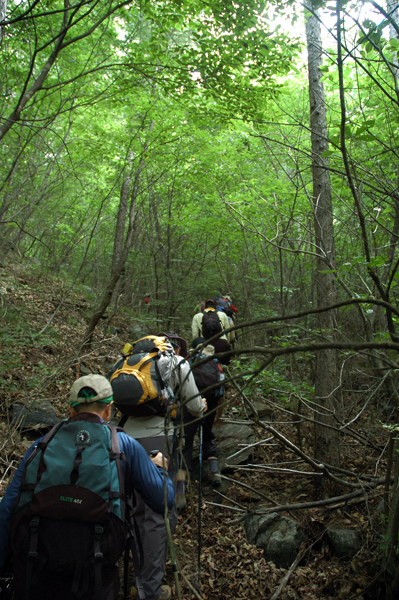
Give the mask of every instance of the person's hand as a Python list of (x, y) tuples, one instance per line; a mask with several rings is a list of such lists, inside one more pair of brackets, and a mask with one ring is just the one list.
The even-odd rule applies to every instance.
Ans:
[(154, 456), (150, 456), (151, 461), (157, 466), (158, 466), (167, 470), (168, 468), (168, 460), (166, 457), (165, 458), (161, 452), (159, 452)]
[(203, 396), (202, 400), (204, 405), (203, 412), (204, 413), (206, 412), (208, 408), (207, 401)]

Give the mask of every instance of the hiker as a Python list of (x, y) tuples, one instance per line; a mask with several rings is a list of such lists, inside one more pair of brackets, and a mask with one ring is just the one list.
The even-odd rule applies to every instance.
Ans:
[[(205, 301), (205, 306), (204, 310), (193, 317), (192, 324), (192, 339), (195, 339), (199, 337), (209, 339), (215, 335), (222, 332), (230, 327), (227, 315), (222, 311), (217, 311), (217, 304), (215, 299), (211, 298)], [(218, 338), (230, 342), (230, 333), (224, 334), (224, 333)], [(220, 351), (217, 347), (216, 352)]]
[(205, 307), (205, 302), (200, 300), (195, 306), (193, 311), (192, 314), (193, 315), (197, 314), (198, 313), (203, 311)]
[(227, 295), (216, 296), (216, 302), (218, 306), (218, 307), (222, 307), (228, 316), (232, 316), (234, 319), (234, 315), (239, 312), (238, 311), (238, 310), (232, 303), (231, 297)]
[[(187, 351), (186, 341), (175, 334), (150, 335), (125, 346), (122, 356), (107, 375), (114, 390), (115, 403), (122, 416), (121, 422), (127, 434), (136, 439), (148, 452), (161, 449), (168, 460), (172, 451), (173, 441), (173, 429), (165, 430), (165, 417), (168, 405), (174, 401), (174, 391), (178, 390), (180, 402), (184, 403), (193, 418), (202, 417), (207, 407), (206, 402), (199, 392), (189, 365), (183, 358)], [(164, 518), (153, 511), (138, 498), (135, 510), (135, 517), (143, 540), (144, 564), (141, 573), (146, 600), (168, 600), (170, 596), (170, 587), (162, 584), (166, 565), (168, 542)], [(175, 507), (169, 514), (170, 527), (173, 534), (177, 522), (177, 513)], [(175, 481), (176, 475), (173, 461), (169, 460), (169, 475)], [(182, 356), (177, 356), (171, 342), (178, 348)]]
[[(184, 464), (190, 472), (194, 437), (199, 426), (203, 426), (203, 461), (208, 461), (210, 478), (213, 485), (217, 487), (221, 485), (221, 478), (217, 462), (218, 451), (216, 438), (212, 430), (216, 414), (217, 408), (223, 400), (224, 391), (223, 385), (204, 392), (205, 388), (219, 384), (224, 380), (223, 368), (217, 358), (213, 358), (196, 367), (196, 363), (214, 355), (215, 351), (213, 344), (208, 344), (200, 352), (190, 359), (191, 366), (198, 389), (203, 394), (207, 401), (208, 409), (206, 414), (201, 421), (194, 421), (184, 406), (183, 412), (184, 428), (184, 448), (183, 452)], [(192, 348), (196, 348), (207, 342), (202, 338), (198, 338), (192, 342)]]
[(151, 297), (151, 293), (146, 293), (144, 299), (144, 307), (147, 312), (149, 312), (150, 308)]
[(150, 459), (141, 445), (126, 434), (108, 426), (113, 398), (111, 385), (104, 376), (93, 374), (78, 378), (71, 387), (69, 398), (69, 418), (62, 421), (29, 448), (18, 468), (0, 504), (0, 568), (4, 566), (10, 537), (13, 554), (14, 600), (54, 600), (116, 600), (119, 592), (119, 558), (126, 548), (127, 532), (127, 517), (132, 498), (125, 498), (125, 494), (138, 493), (154, 513), (163, 514), (166, 490), (168, 508), (174, 504), (174, 491), (172, 483), (163, 467), (168, 465), (161, 453)]
[[(222, 296), (216, 296), (217, 311), (226, 313), (227, 318), (229, 323), (229, 327), (234, 327), (236, 314), (239, 310), (233, 305), (230, 297), (226, 295)], [(230, 344), (234, 349), (237, 345), (238, 339), (235, 331), (231, 331), (229, 339)]]

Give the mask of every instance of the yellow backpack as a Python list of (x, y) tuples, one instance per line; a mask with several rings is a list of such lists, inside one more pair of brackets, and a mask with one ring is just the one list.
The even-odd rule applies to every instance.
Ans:
[(166, 401), (170, 399), (171, 391), (166, 382), (162, 379), (157, 362), (163, 352), (170, 354), (171, 361), (173, 355), (166, 337), (156, 336), (147, 336), (131, 344), (125, 344), (122, 354), (122, 358), (118, 361), (107, 375), (113, 389), (113, 396), (115, 405), (124, 415), (137, 416), (165, 415), (167, 407)]

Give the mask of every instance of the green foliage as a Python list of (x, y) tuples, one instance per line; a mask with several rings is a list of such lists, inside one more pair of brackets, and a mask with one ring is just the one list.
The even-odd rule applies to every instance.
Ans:
[[(110, 273), (116, 220), (122, 181), (130, 169), (134, 178), (141, 160), (143, 167), (138, 184), (137, 219), (134, 242), (126, 268), (126, 282), (119, 308), (126, 306), (138, 313), (144, 292), (153, 292), (149, 314), (176, 327), (187, 327), (195, 303), (209, 294), (230, 292), (239, 307), (240, 321), (309, 308), (314, 284), (314, 260), (313, 217), (309, 201), (311, 182), (307, 82), (299, 56), (298, 19), (291, 2), (198, 3), (194, 0), (143, 3), (129, 2), (100, 23), (99, 19), (117, 4), (100, 1), (95, 10), (77, 13), (60, 52), (42, 87), (33, 95), (0, 146), (1, 174), (0, 186), (1, 254), (11, 247), (36, 258), (48, 270), (93, 288), (92, 302), (98, 298)], [(397, 39), (387, 39), (384, 20), (374, 18), (365, 23), (350, 22), (359, 31), (354, 42), (348, 35), (343, 74), (346, 103), (345, 142), (361, 202), (371, 253), (366, 260), (363, 239), (343, 163), (336, 46), (332, 37), (327, 43), (327, 56), (322, 69), (328, 104), (330, 148), (321, 156), (330, 164), (333, 191), (337, 266), (326, 265), (323, 273), (336, 273), (338, 279), (355, 297), (377, 293), (369, 270), (383, 277), (395, 302), (398, 286), (393, 269), (397, 251), (389, 252), (396, 213), (398, 110), (392, 99), (394, 87), (387, 60), (397, 48)], [(28, 87), (34, 82), (54, 45), (50, 38), (59, 32), (64, 4), (56, 3), (51, 14), (37, 7), (20, 20), (26, 4), (10, 3), (13, 22), (4, 31), (0, 111), (4, 119), (12, 112), (25, 80)], [(283, 20), (296, 19), (295, 35), (288, 36), (279, 24)], [(343, 28), (349, 28), (349, 15), (343, 14)], [(351, 53), (350, 44), (360, 44), (358, 54)], [(262, 339), (262, 332), (255, 332), (253, 342)], [(88, 36), (74, 40), (96, 25)]]
[[(255, 398), (263, 397), (272, 402), (278, 404), (283, 408), (288, 408), (292, 410), (296, 410), (298, 400), (312, 400), (314, 397), (314, 387), (303, 381), (292, 381), (292, 379), (287, 377), (287, 365), (283, 362), (279, 362), (275, 366), (262, 371), (255, 377), (249, 374), (242, 376), (242, 380), (245, 385), (246, 392), (250, 397)], [(246, 370), (256, 371), (262, 368), (262, 362), (258, 359), (254, 358), (244, 362)]]

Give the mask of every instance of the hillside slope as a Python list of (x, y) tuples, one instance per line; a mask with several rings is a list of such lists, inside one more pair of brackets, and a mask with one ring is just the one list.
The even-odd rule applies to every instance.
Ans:
[[(39, 266), (31, 263), (22, 263), (1, 269), (0, 442), (0, 496), (4, 493), (8, 481), (26, 449), (37, 436), (35, 431), (19, 431), (11, 425), (13, 404), (47, 400), (52, 404), (59, 418), (66, 416), (68, 390), (76, 376), (90, 372), (105, 373), (109, 364), (116, 358), (125, 341), (132, 339), (130, 314), (121, 313), (114, 316), (111, 325), (106, 320), (97, 333), (90, 349), (80, 352), (78, 347), (92, 309), (87, 290), (76, 289), (65, 298), (67, 284), (60, 279), (41, 274)], [(263, 551), (248, 543), (234, 508), (251, 511), (259, 505), (259, 497), (241, 486), (240, 482), (266, 495), (271, 495), (278, 504), (313, 501), (313, 485), (311, 477), (299, 479), (278, 473), (266, 475), (260, 470), (236, 470), (229, 471), (228, 476), (238, 481), (216, 498), (205, 485), (201, 506), (201, 593), (204, 600), (246, 599), (271, 598), (288, 571), (265, 561)], [(286, 514), (299, 522), (306, 534), (304, 555), (283, 589), (274, 598), (302, 600), (376, 598), (375, 591), (363, 592), (369, 585), (377, 568), (372, 561), (378, 535), (379, 521), (374, 515), (382, 493), (373, 494), (368, 501), (340, 506), (334, 510), (314, 508)], [(188, 510), (181, 516), (175, 539), (180, 569), (183, 600), (196, 597), (187, 584), (188, 580), (195, 589), (198, 581), (198, 484), (194, 480)], [(326, 530), (330, 527), (356, 529), (362, 537), (362, 548), (352, 561), (341, 561), (333, 554), (326, 541)], [(253, 455), (253, 464), (283, 464), (293, 459), (287, 451), (275, 445), (266, 451), (260, 448)], [(352, 453), (349, 460), (361, 466), (365, 472), (371, 469), (375, 457)], [(170, 585), (174, 586), (171, 566), (169, 562), (166, 576)], [(311, 437), (310, 429), (305, 427), (304, 437)], [(254, 428), (259, 440), (264, 434)]]

